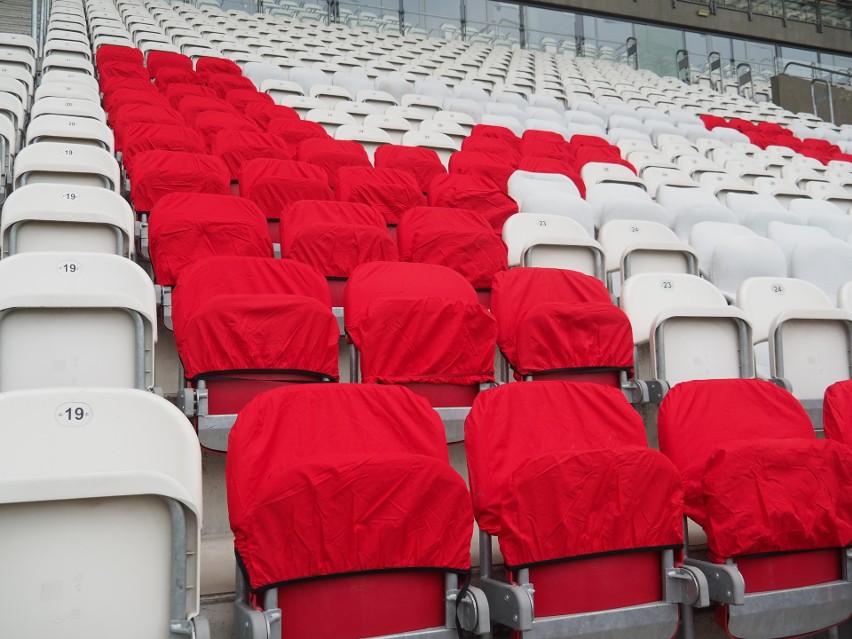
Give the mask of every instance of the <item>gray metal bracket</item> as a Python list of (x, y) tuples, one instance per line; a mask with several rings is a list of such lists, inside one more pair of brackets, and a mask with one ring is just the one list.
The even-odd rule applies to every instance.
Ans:
[(660, 404), (668, 391), (670, 390), (670, 385), (665, 380), (632, 380), (622, 382), (621, 388), (629, 402), (634, 405), (643, 404)]
[(172, 620), (169, 624), (169, 633), (170, 639), (178, 639), (182, 637), (194, 637), (194, 626), (190, 620)]
[(487, 599), (490, 615), (493, 620), (510, 628), (521, 631), (531, 631), (534, 616), (533, 599), (534, 590), (531, 586), (518, 586), (495, 580), (489, 577), (481, 577), (480, 586)]
[[(487, 634), (491, 632), (489, 606), (485, 593), (479, 588), (470, 586), (464, 598), (458, 606), (458, 619), (462, 628), (477, 635)], [(448, 618), (454, 620), (458, 590), (452, 590), (447, 592), (447, 602), (451, 608)]]
[(193, 418), (197, 414), (196, 401), (196, 393), (195, 389), (186, 387), (178, 389), (175, 402), (177, 407), (189, 418)]
[(140, 252), (144, 257), (145, 259), (150, 260), (149, 231), (149, 224), (143, 215), (143, 220), (136, 222), (136, 230), (139, 241)]
[(743, 577), (735, 564), (720, 564), (688, 558), (684, 562), (684, 566), (695, 568), (704, 574), (707, 584), (707, 591), (710, 601), (733, 605), (743, 605), (745, 598), (745, 586)]
[(211, 639), (212, 636), (208, 619), (204, 615), (199, 615), (192, 619), (193, 629), (193, 639)]
[(680, 567), (673, 567), (666, 570), (664, 582), (664, 599), (667, 603), (691, 605), (700, 608), (708, 607), (710, 603), (709, 588), (706, 575), (699, 569), (693, 566), (684, 565)]
[(165, 327), (170, 330), (173, 330), (172, 311), (172, 288), (168, 286), (155, 285), (155, 301), (162, 307), (163, 315), (163, 322)]
[(277, 629), (280, 638), (281, 610), (277, 608), (265, 611), (255, 610), (242, 601), (236, 601), (234, 611), (234, 639), (271, 639), (273, 627)]

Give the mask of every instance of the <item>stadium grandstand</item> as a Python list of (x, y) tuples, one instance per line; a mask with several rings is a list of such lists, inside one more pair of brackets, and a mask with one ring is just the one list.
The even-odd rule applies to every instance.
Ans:
[(852, 4), (839, 0), (590, 0), (515, 3), (486, 0), (251, 0), (0, 0), (0, 639), (778, 639), (852, 639)]

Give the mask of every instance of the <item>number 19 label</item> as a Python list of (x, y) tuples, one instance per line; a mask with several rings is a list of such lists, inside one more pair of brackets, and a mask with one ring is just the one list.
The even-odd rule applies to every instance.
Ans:
[(83, 426), (89, 423), (92, 417), (92, 409), (90, 405), (82, 402), (69, 402), (61, 405), (56, 409), (55, 416), (58, 423), (62, 426)]

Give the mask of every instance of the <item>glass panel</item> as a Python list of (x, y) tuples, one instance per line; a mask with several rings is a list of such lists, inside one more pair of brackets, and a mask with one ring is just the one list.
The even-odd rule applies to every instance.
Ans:
[(636, 24), (635, 29), (635, 35), (637, 39), (639, 62), (641, 68), (650, 70), (662, 76), (676, 76), (676, 52), (683, 47), (683, 36), (682, 31), (653, 26)]
[[(786, 64), (790, 62), (797, 62), (809, 65), (818, 63), (818, 56), (816, 52), (807, 50), (790, 47), (781, 47), (781, 59), (779, 62), (779, 70), (783, 71)], [(786, 74), (803, 77), (812, 77), (812, 70), (799, 66), (791, 66), (786, 72)]]
[(467, 39), (472, 42), (480, 41), (489, 44), (502, 44), (512, 46), (520, 43), (520, 5), (488, 0), (466, 0), (466, 15), (467, 23), (466, 27)]
[(553, 53), (565, 51), (575, 52), (576, 48), (575, 29), (576, 15), (570, 12), (545, 9), (534, 7), (525, 7), (525, 21), (527, 48), (543, 50)]
[(405, 22), (406, 28), (424, 29), (431, 36), (452, 39), (459, 39), (461, 32), (461, 5), (459, 0), (419, 0), (404, 0)]

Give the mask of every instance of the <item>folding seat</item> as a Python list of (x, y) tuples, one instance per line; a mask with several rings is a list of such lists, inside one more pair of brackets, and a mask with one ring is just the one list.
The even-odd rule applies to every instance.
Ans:
[(308, 266), (294, 261), (232, 255), (197, 259), (181, 271), (173, 293), (175, 338), (183, 375), (182, 387), (178, 393), (178, 404), (196, 424), (201, 445), (207, 449), (223, 452), (227, 450), (227, 437), (237, 413), (258, 394), (283, 385), (338, 381), (337, 361), (339, 330), (331, 311), (328, 290), (322, 277)]
[(501, 190), (506, 191), (509, 178), (516, 170), (517, 164), (512, 156), (512, 152), (508, 151), (501, 155), (491, 152), (483, 152), (471, 150), (462, 150), (451, 155), (448, 166), (450, 174), (477, 176), (491, 179)]
[(835, 383), (828, 387), (824, 396), (823, 411), (823, 428), (826, 439), (842, 443), (848, 446), (852, 445), (852, 434), (849, 430), (850, 417), (849, 408), (849, 395), (852, 381), (844, 380)]
[[(678, 603), (705, 603), (705, 577), (696, 570), (681, 565), (683, 490), (673, 464), (648, 446), (641, 420), (619, 390), (596, 384), (545, 381), (503, 385), (478, 397), (464, 427), (475, 518), (481, 529), (481, 585), (487, 596), (492, 619), (524, 635), (597, 637), (604, 628), (608, 637), (633, 637), (639, 628), (655, 637), (672, 637), (678, 629)], [(508, 573), (504, 582), (492, 575), (491, 536), (497, 536)], [(620, 579), (627, 570), (632, 579)]]
[(217, 157), (195, 153), (161, 150), (143, 151), (135, 155), (133, 165), (133, 178), (131, 182), (131, 200), (137, 212), (149, 212), (161, 197), (173, 192), (218, 194), (225, 195), (230, 192), (229, 168)]
[[(181, 271), (189, 265), (202, 258), (223, 255), (234, 255), (246, 257), (272, 257), (272, 247), (267, 228), (265, 216), (255, 204), (248, 200), (228, 195), (219, 195), (199, 193), (173, 192), (162, 197), (151, 211), (147, 231), (151, 262), (156, 283), (163, 287), (175, 286)], [(171, 325), (167, 307), (165, 315), (166, 327)], [(143, 229), (143, 243), (146, 234)]]
[(465, 210), (429, 207), (416, 207), (408, 210), (400, 218), (397, 233), (400, 260), (410, 262), (436, 264), (449, 267), (464, 276), (476, 290), (480, 301), (485, 308), (490, 308), (491, 288), (495, 274), (507, 270), (507, 246), (495, 235), (490, 223), (477, 212)]
[(767, 238), (773, 241), (782, 249), (787, 264), (791, 264), (793, 251), (800, 242), (805, 241), (831, 239), (832, 237), (830, 233), (824, 229), (814, 226), (806, 226), (802, 224), (790, 224), (777, 221), (772, 221), (767, 226)]
[(347, 278), (358, 264), (374, 261), (398, 261), (397, 248), (387, 232), (384, 218), (372, 207), (360, 203), (302, 200), (286, 205), (280, 213), (281, 229), (280, 233), (282, 257), (293, 259), (309, 264), (327, 279), (333, 308), (336, 316), (342, 319), (343, 293)]
[(301, 200), (330, 200), (334, 197), (330, 187), (328, 173), (321, 167), (309, 163), (265, 158), (256, 158), (245, 163), (239, 176), (239, 185), (241, 196), (251, 200), (259, 206), (270, 222), (270, 229), (273, 241), (278, 242), (278, 225), (270, 220), (277, 220), (281, 210), (289, 203)]
[(260, 129), (254, 120), (246, 116), (233, 112), (211, 111), (202, 111), (195, 117), (193, 127), (200, 132), (205, 139), (208, 149), (212, 149), (213, 142), (218, 134), (223, 131), (232, 132), (250, 132), (261, 133)]
[(360, 144), (366, 152), (372, 164), (375, 152), (381, 145), (394, 143), (392, 138), (389, 133), (378, 127), (365, 125), (362, 126), (356, 125), (344, 125), (339, 127), (336, 131), (334, 137), (336, 140), (349, 141), (354, 141)]
[[(0, 435), (2, 538), (4, 574), (0, 629), (4, 636), (26, 636), (31, 633), (47, 639), (73, 635), (102, 639), (131, 615), (136, 621), (125, 630), (127, 638), (142, 639), (167, 635), (169, 629), (204, 639), (211, 637), (206, 619), (199, 615), (199, 556), (202, 499), (200, 451), (186, 419), (170, 403), (148, 392), (103, 388), (70, 388), (4, 393), (0, 402), (3, 427)], [(45, 602), (42, 594), (49, 583), (59, 593)]]
[(15, 159), (13, 184), (16, 189), (28, 184), (58, 183), (68, 185), (97, 186), (119, 192), (119, 166), (109, 152), (92, 146), (53, 142), (41, 142), (24, 147)]
[(615, 295), (622, 282), (634, 274), (651, 272), (660, 273), (682, 273), (698, 275), (698, 257), (695, 251), (687, 244), (679, 240), (676, 234), (667, 227), (656, 222), (640, 220), (612, 220), (602, 224), (598, 234), (598, 240), (605, 254), (605, 267), (608, 288)]
[(508, 248), (508, 263), (510, 267), (525, 266), (548, 267), (575, 270), (604, 280), (604, 256), (601, 246), (593, 239), (582, 225), (571, 218), (559, 215), (520, 213), (510, 217), (503, 226), (502, 237)]
[(474, 175), (447, 174), (437, 176), (432, 180), (427, 193), (429, 206), (466, 209), (474, 210), (483, 215), (497, 232), (501, 231), (504, 223), (510, 216), (518, 212), (518, 205), (490, 178)]
[(191, 59), (181, 54), (168, 51), (155, 50), (150, 52), (146, 57), (146, 66), (152, 79), (156, 79), (158, 73), (161, 69), (170, 68), (174, 68), (185, 69), (191, 71), (193, 70), (193, 64)]
[(414, 146), (383, 145), (376, 150), (374, 161), (377, 169), (393, 168), (407, 172), (413, 175), (423, 193), (427, 193), (431, 180), (437, 175), (445, 175), (447, 171), (439, 156), (438, 152), (431, 148), (424, 148), (418, 145)]
[(808, 409), (820, 406), (826, 388), (833, 382), (850, 377), (850, 357), (848, 353), (852, 323), (852, 315), (847, 311), (835, 309), (833, 301), (813, 284), (796, 279), (780, 277), (756, 277), (744, 280), (737, 293), (736, 303), (746, 314), (754, 328), (754, 338), (758, 362), (765, 364), (767, 349), (769, 357), (768, 376), (784, 380), (786, 386)]
[(121, 160), (128, 174), (132, 174), (134, 160), (138, 154), (152, 150), (164, 150), (203, 154), (207, 151), (202, 135), (194, 129), (184, 126), (142, 122), (135, 124), (129, 124), (124, 131), (123, 140), (123, 150), (121, 154)]
[(156, 316), (153, 286), (145, 271), (125, 257), (96, 253), (58, 252), (28, 252), (11, 256), (0, 263), (0, 315), (0, 391), (67, 386), (103, 386), (148, 389), (153, 387), (154, 344), (156, 340)]
[(369, 205), (382, 215), (389, 226), (395, 226), (403, 213), (413, 207), (426, 205), (426, 199), (413, 175), (407, 172), (394, 169), (383, 169), (355, 166), (346, 166), (339, 169), (338, 174), (337, 199), (344, 202), (359, 202)]
[(187, 94), (178, 103), (177, 110), (188, 125), (194, 127), (197, 118), (201, 113), (208, 112), (216, 112), (229, 113), (237, 115), (236, 109), (228, 102), (221, 98), (205, 95), (197, 95)]
[(299, 114), (294, 110), (288, 107), (274, 104), (270, 105), (262, 102), (253, 102), (247, 103), (244, 109), (245, 114), (253, 119), (260, 125), (265, 128), (273, 119), (291, 119), (296, 120), (300, 119)]
[(845, 212), (852, 210), (852, 195), (844, 187), (828, 182), (820, 182), (814, 181), (807, 184), (805, 189), (808, 194), (815, 199), (831, 202), (839, 207)]
[(711, 284), (697, 276), (684, 274), (639, 273), (625, 280), (622, 286), (620, 304), (630, 319), (633, 329), (633, 337), (638, 349), (637, 366), (637, 378), (644, 380), (659, 380), (671, 386), (686, 380), (753, 376), (753, 357), (749, 345), (752, 339), (751, 328), (743, 312), (728, 305), (722, 293)]
[(852, 587), (847, 577), (848, 547), (852, 541), (848, 494), (850, 461), (848, 448), (836, 442), (817, 440), (807, 414), (793, 396), (773, 384), (758, 380), (708, 380), (685, 383), (671, 390), (661, 405), (658, 419), (660, 450), (675, 463), (685, 487), (685, 513), (703, 527), (707, 535), (708, 561), (687, 556), (685, 564), (699, 570), (720, 587), (711, 589), (710, 598), (716, 608), (716, 621), (728, 635), (744, 639), (805, 635), (829, 628), (849, 618)]
[(302, 141), (313, 138), (329, 138), (323, 127), (319, 124), (286, 116), (281, 118), (276, 117), (268, 122), (266, 132), (277, 135), (283, 139), (287, 144), (294, 146), (298, 146)]
[[(335, 384), (283, 388), (263, 395), (241, 412), (231, 434), (227, 475), (229, 514), (239, 566), (235, 623), (257, 637), (385, 637), (395, 639), (420, 634), (438, 639), (458, 637), (457, 616), (463, 627), (478, 634), (489, 632), (488, 605), (480, 589), (468, 585), (470, 566), (469, 548), (473, 522), (469, 494), (462, 479), (449, 465), (440, 422), (426, 401), (403, 388), (371, 385)], [(259, 469), (268, 469), (268, 483), (247, 491)], [(301, 487), (282, 497), (281, 489), (297, 479)], [(284, 518), (293, 516), (297, 525), (282, 525)], [(365, 552), (350, 552), (353, 546)]]
[(842, 213), (833, 205), (829, 203), (821, 203), (827, 206), (824, 213), (821, 209), (813, 208), (814, 212), (807, 215), (807, 221), (808, 225), (824, 229), (837, 239), (847, 240), (852, 233), (852, 218)]
[(497, 329), (495, 320), (479, 302), (475, 290), (461, 275), (446, 267), (431, 264), (372, 262), (357, 267), (349, 278), (344, 295), (344, 314), (346, 333), (350, 343), (351, 380), (372, 384), (401, 384), (426, 397), (441, 416), (445, 424), (448, 442), (460, 441), (463, 421), (476, 394), (494, 380), (494, 357)]
[(327, 137), (304, 139), (298, 146), (297, 159), (317, 166), (326, 171), (329, 183), (333, 188), (337, 188), (339, 171), (346, 167), (363, 167), (368, 168), (372, 166), (366, 151), (358, 142), (332, 139)]
[(26, 137), (26, 144), (45, 142), (67, 143), (93, 146), (104, 149), (112, 154), (114, 150), (114, 134), (103, 122), (88, 118), (69, 115), (45, 115), (31, 121), (27, 128)]
[(825, 292), (830, 298), (835, 299), (839, 288), (848, 281), (852, 280), (852, 247), (846, 242), (833, 239), (815, 239), (805, 240), (798, 243), (792, 253), (789, 268), (791, 277), (802, 279), (815, 285)]
[(237, 76), (242, 75), (242, 71), (238, 65), (232, 61), (224, 58), (208, 57), (204, 57), (198, 59), (195, 63), (195, 69), (197, 74), (206, 82), (209, 75), (216, 74), (229, 74)]
[(447, 106), (447, 101), (445, 100), (444, 105), (444, 109), (433, 116), (433, 121), (444, 122), (451, 122), (462, 127), (466, 132), (469, 135), (476, 123), (473, 117), (464, 112), (453, 111), (450, 107)]
[(132, 258), (134, 251), (134, 215), (126, 201), (114, 192), (101, 188), (46, 183), (17, 188), (5, 201), (0, 218), (0, 243), (3, 257), (33, 251), (77, 251), (110, 253)]
[[(108, 112), (109, 116), (109, 125), (113, 130), (116, 150), (123, 151), (124, 147), (124, 132), (132, 125), (141, 123), (158, 124), (177, 126), (183, 126), (187, 124), (181, 114), (164, 104), (126, 103)], [(189, 98), (184, 98), (184, 102)]]

